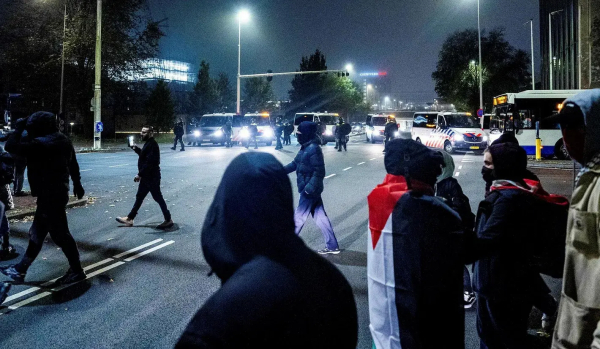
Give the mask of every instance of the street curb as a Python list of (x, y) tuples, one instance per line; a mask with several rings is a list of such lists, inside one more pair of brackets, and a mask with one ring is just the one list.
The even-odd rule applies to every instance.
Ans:
[[(6, 215), (9, 220), (14, 219), (21, 219), (21, 218), (34, 215), (36, 210), (34, 207), (33, 209), (29, 209), (24, 211), (16, 212), (7, 211)], [(66, 208), (71, 208), (80, 206), (84, 206), (86, 205), (88, 201), (88, 197), (84, 196), (83, 198), (78, 200), (72, 201), (67, 203)]]

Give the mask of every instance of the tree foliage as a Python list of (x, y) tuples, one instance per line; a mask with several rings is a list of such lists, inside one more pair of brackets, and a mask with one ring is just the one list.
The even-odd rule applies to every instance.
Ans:
[(236, 97), (235, 92), (232, 88), (227, 74), (222, 71), (214, 81), (214, 87), (215, 85), (217, 99), (216, 103), (216, 107), (217, 111), (224, 112), (228, 112), (235, 111), (236, 105)]
[[(310, 110), (318, 110), (322, 105), (322, 93), (326, 78), (326, 74), (308, 74), (304, 75), (296, 75), (292, 81), (292, 88), (289, 92), (289, 96), (293, 106), (297, 109)], [(327, 70), (326, 59), (320, 50), (317, 49), (314, 54), (307, 57), (303, 56), (301, 60), (299, 71), (320, 71)]]
[[(477, 71), (478, 53), (478, 31), (470, 29), (451, 34), (444, 43), (440, 52), (436, 70), (432, 75), (438, 96), (456, 105), (457, 109), (474, 112), (479, 108), (479, 75)], [(483, 101), (488, 110), (491, 105), (492, 98), (497, 95), (508, 92), (517, 92), (528, 88), (531, 80), (529, 69), (530, 62), (528, 54), (522, 50), (517, 50), (504, 39), (504, 33), (502, 29), (495, 29), (488, 34), (482, 33), (481, 41), (482, 47), (482, 63)]]
[(164, 80), (159, 80), (149, 97), (146, 106), (146, 123), (153, 126), (157, 132), (162, 132), (170, 130), (174, 124), (175, 112), (175, 108), (168, 85)]
[(274, 101), (274, 94), (270, 82), (263, 78), (248, 78), (244, 84), (244, 96), (242, 106), (244, 112), (258, 112), (266, 110), (269, 110), (269, 101)]
[[(3, 91), (21, 93), (41, 107), (48, 110), (58, 111), (61, 55), (63, 39), (63, 1), (3, 1), (0, 5), (3, 21), (0, 31), (1, 39), (0, 44), (0, 75)], [(128, 74), (142, 71), (142, 60), (157, 56), (159, 39), (164, 35), (157, 22), (152, 20), (145, 10), (145, 0), (103, 1), (102, 32), (102, 86), (103, 96), (108, 97), (114, 90), (119, 90)], [(85, 129), (91, 132), (93, 123), (93, 115), (89, 110), (89, 103), (93, 95), (96, 31), (96, 1), (65, 0), (67, 7), (66, 35), (64, 40), (65, 54), (65, 98), (66, 110), (72, 110), (84, 115)]]
[(210, 77), (210, 67), (209, 63), (203, 60), (201, 63), (195, 87), (192, 95), (193, 113), (199, 116), (205, 114), (214, 112), (216, 108), (218, 98), (214, 82)]

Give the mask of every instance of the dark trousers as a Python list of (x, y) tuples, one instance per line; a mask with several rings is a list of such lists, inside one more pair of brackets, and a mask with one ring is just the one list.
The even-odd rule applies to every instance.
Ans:
[(226, 147), (232, 147), (231, 133), (225, 133), (225, 139)]
[(256, 135), (250, 135), (248, 139), (246, 144), (246, 148), (249, 148), (251, 142), (254, 142), (255, 146), (255, 148), (258, 148), (258, 145)]
[(473, 291), (470, 274), (467, 267), (465, 266), (464, 265), (463, 276), (463, 288), (464, 292), (472, 293)]
[(295, 212), (295, 231), (296, 235), (299, 235), (309, 215), (311, 215), (322, 232), (327, 249), (334, 250), (339, 248), (331, 223), (324, 209), (323, 202), (321, 196), (315, 197), (310, 197), (302, 193), (300, 196), (299, 204)]
[(9, 246), (9, 222), (6, 215), (6, 211), (5, 210), (6, 206), (1, 200), (0, 203), (0, 213), (1, 217), (0, 224), (0, 235), (2, 238), (2, 246), (1, 244), (2, 249), (7, 249)]
[(339, 152), (340, 151), (341, 151), (343, 146), (344, 150), (346, 150), (347, 145), (346, 138), (344, 135), (343, 137), (337, 138), (336, 141), (336, 146)]
[(16, 161), (14, 171), (15, 171), (14, 175), (13, 192), (15, 193), (22, 192), (23, 188), (24, 180), (24, 175), (26, 167), (26, 164), (21, 164), (17, 162)]
[(289, 134), (285, 135), (284, 136), (284, 144), (286, 145), (290, 145), (291, 143), (291, 135)]
[(480, 349), (530, 349), (532, 344), (527, 334), (528, 326), (528, 319), (532, 306), (531, 301), (525, 298), (495, 299), (488, 298), (478, 295), (477, 308), (477, 328), (480, 339)]
[(38, 197), (37, 206), (32, 225), (29, 231), (29, 243), (25, 253), (22, 259), (15, 267), (18, 272), (25, 273), (36, 258), (41, 250), (45, 239), (48, 233), (56, 245), (60, 247), (62, 251), (65, 255), (72, 271), (77, 272), (82, 270), (76, 243), (69, 230), (67, 218), (65, 210), (68, 199), (68, 194), (64, 193), (64, 197), (58, 198), (53, 197), (51, 198)]
[(171, 215), (167, 207), (167, 205), (162, 195), (160, 188), (160, 177), (147, 179), (143, 177), (140, 181), (137, 194), (136, 195), (136, 200), (132, 209), (128, 216), (129, 219), (134, 219), (136, 216), (142, 204), (148, 193), (150, 193), (152, 197), (159, 205), (162, 211), (165, 221), (171, 220)]
[(174, 141), (174, 142), (173, 148), (176, 148), (178, 140), (180, 142), (181, 148), (182, 149), (184, 149), (184, 144), (182, 139), (182, 135), (176, 135)]
[(276, 147), (276, 149), (280, 149), (283, 148), (282, 141), (282, 137), (280, 133), (279, 132), (276, 136), (277, 140)]

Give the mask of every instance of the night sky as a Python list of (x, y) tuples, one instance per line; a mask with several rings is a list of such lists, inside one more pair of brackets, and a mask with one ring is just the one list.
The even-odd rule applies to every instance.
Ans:
[[(384, 70), (388, 72), (397, 99), (415, 102), (426, 102), (436, 97), (431, 74), (435, 69), (440, 48), (449, 33), (468, 28), (477, 28), (477, 0), (416, 0), (412, 1), (392, 0), (261, 0), (244, 2), (219, 0), (148, 0), (152, 17), (157, 20), (168, 17), (164, 31), (168, 35), (161, 40), (161, 57), (189, 62), (197, 66), (203, 58), (210, 63), (211, 75), (215, 76), (221, 71), (228, 73), (234, 87), (237, 68), (237, 51), (238, 29), (236, 14), (240, 8), (247, 8), (252, 14), (251, 22), (242, 25), (242, 74), (261, 73), (271, 69), (275, 72), (298, 70), (301, 56), (312, 54), (318, 47), (326, 56), (329, 69), (343, 69), (346, 63), (353, 63), (356, 72)], [(506, 28), (506, 38), (512, 45), (530, 52), (530, 28), (526, 21), (534, 18), (534, 41), (536, 53), (536, 76), (539, 76), (539, 0), (481, 0), (481, 29)], [(273, 87), (278, 98), (287, 98), (291, 78), (274, 78)], [(473, 52), (473, 59), (477, 59), (477, 52)]]

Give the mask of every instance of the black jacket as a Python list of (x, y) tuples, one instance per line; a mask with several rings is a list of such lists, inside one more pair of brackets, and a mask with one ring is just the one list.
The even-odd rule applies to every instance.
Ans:
[(452, 177), (443, 180), (436, 184), (436, 196), (443, 197), (445, 200), (447, 205), (449, 206), (460, 215), (464, 228), (468, 231), (473, 231), (475, 220), (475, 216), (472, 212), (468, 197), (463, 192), (461, 187), (456, 179)]
[(160, 150), (155, 138), (151, 138), (144, 144), (143, 148), (135, 147), (134, 150), (139, 156), (138, 163), (138, 175), (142, 178), (152, 179), (153, 178), (160, 177)]
[(22, 129), (11, 134), (5, 145), (6, 151), (27, 158), (28, 179), (33, 196), (44, 198), (64, 197), (69, 191), (69, 176), (75, 185), (81, 185), (80, 170), (72, 143), (65, 135), (57, 131), (55, 126), (39, 126), (45, 122), (55, 122), (54, 114), (41, 112), (32, 115), (29, 119), (34, 124), (30, 127), (38, 127), (35, 133), (30, 132), (28, 137), (22, 138)]
[(314, 197), (320, 196), (324, 189), (323, 181), (326, 173), (323, 154), (318, 139), (313, 138), (313, 139), (306, 143), (302, 144), (301, 148), (292, 162), (285, 166), (286, 173), (290, 173), (296, 171), (297, 179), (297, 187), (299, 193), (304, 193), (309, 196)]
[(397, 123), (393, 122), (387, 122), (384, 129), (384, 133), (386, 137), (393, 137), (395, 132), (399, 131), (398, 130), (398, 126)]
[(183, 136), (184, 134), (184, 129), (182, 124), (176, 124), (174, 128), (174, 134), (177, 136)]
[(510, 299), (510, 297), (525, 297), (529, 295), (549, 292), (546, 285), (539, 282), (540, 275), (530, 267), (531, 247), (535, 242), (535, 233), (538, 229), (538, 223), (535, 218), (545, 217), (539, 199), (521, 189), (503, 189), (502, 194), (493, 192), (480, 203), (477, 215), (476, 226), (476, 240), (469, 243), (469, 253), (471, 258), (475, 259), (473, 284), (475, 291), (488, 298)]
[[(305, 246), (302, 240), (294, 234), (293, 199), (291, 184), (282, 166), (272, 155), (264, 153), (248, 153), (236, 157), (226, 170), (205, 220), (201, 236), (204, 258), (222, 282), (221, 288), (207, 300), (190, 322), (178, 342), (176, 348), (302, 348), (355, 348), (357, 343), (357, 313), (351, 287), (337, 268)], [(249, 200), (259, 204), (253, 205), (238, 205)]]

